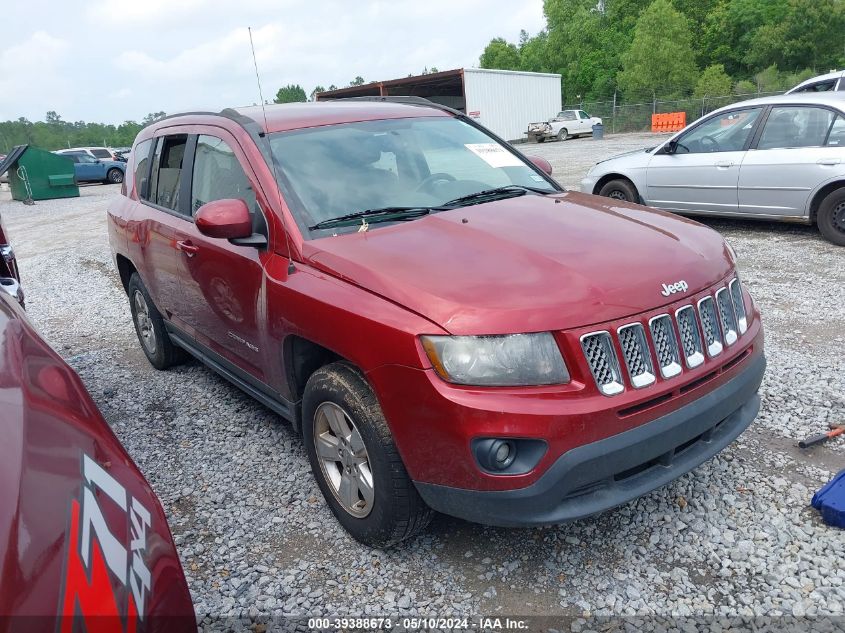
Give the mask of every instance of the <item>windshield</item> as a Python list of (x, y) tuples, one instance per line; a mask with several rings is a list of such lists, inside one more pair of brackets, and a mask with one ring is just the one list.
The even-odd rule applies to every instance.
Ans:
[(422, 118), (394, 119), (331, 125), (273, 134), (270, 138), (271, 148), (300, 226), (306, 227), (351, 213), (389, 207), (436, 207), (461, 197), (496, 188), (518, 185), (550, 192), (558, 191), (529, 164), (480, 130), (454, 117), (426, 117)]

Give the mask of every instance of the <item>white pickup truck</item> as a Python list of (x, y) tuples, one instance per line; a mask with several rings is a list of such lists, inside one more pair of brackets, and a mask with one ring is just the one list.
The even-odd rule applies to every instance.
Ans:
[(560, 112), (553, 118), (546, 122), (529, 123), (527, 132), (528, 140), (541, 143), (548, 139), (555, 138), (563, 140), (583, 135), (592, 135), (592, 125), (603, 123), (601, 118), (592, 117), (582, 110), (565, 110)]

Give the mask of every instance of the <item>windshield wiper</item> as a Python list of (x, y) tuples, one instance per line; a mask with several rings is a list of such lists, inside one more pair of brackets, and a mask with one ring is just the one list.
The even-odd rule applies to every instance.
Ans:
[(311, 230), (316, 230), (344, 226), (351, 226), (365, 219), (370, 223), (394, 221), (412, 219), (428, 214), (433, 210), (440, 210), (436, 207), (428, 207), (418, 206), (414, 207), (400, 206), (388, 206), (390, 207), (377, 208), (359, 211), (332, 218), (319, 222), (307, 228)]
[(553, 193), (553, 191), (522, 185), (507, 185), (500, 187), (484, 190), (456, 198), (445, 203), (441, 206), (448, 208), (452, 208), (461, 206), (465, 203), (469, 203), (482, 202), (488, 200), (501, 199), (509, 197), (516, 197), (524, 195), (529, 192), (545, 195)]

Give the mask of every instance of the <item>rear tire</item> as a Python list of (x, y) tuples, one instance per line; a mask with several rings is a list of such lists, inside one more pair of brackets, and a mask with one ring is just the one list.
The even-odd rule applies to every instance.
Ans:
[(133, 322), (142, 350), (152, 366), (159, 370), (163, 370), (183, 361), (185, 357), (185, 352), (173, 344), (166, 330), (162, 316), (155, 306), (138, 273), (132, 273), (127, 289)]
[(353, 538), (370, 547), (385, 548), (416, 535), (426, 527), (433, 514), (420, 497), (404, 466), (375, 395), (359, 371), (347, 363), (337, 362), (318, 369), (308, 380), (303, 397), (302, 418), (303, 439), (312, 470), (325, 499), (338, 521)]
[(637, 191), (633, 184), (629, 181), (624, 179), (614, 179), (604, 184), (599, 191), (599, 195), (605, 197), (626, 202), (637, 203), (639, 199)]
[(823, 237), (832, 243), (839, 246), (845, 246), (845, 188), (841, 188), (832, 192), (821, 202), (816, 220), (819, 230)]
[(545, 138), (545, 137), (540, 136), (542, 137), (537, 137), (537, 143), (544, 143), (546, 139)]
[(567, 140), (571, 137), (570, 136), (567, 129), (566, 128), (562, 128), (557, 134), (557, 138), (559, 141), (563, 141)]

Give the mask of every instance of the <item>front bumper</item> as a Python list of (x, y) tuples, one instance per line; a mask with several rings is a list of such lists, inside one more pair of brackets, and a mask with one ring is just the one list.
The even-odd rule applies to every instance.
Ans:
[(721, 451), (749, 426), (758, 413), (760, 402), (757, 392), (765, 370), (765, 357), (761, 354), (753, 357), (742, 371), (712, 391), (678, 409), (647, 423), (604, 439), (573, 448), (561, 455), (536, 482), (526, 487), (510, 490), (480, 491), (416, 482), (417, 490), (429, 506), (440, 512), (475, 522), (500, 526), (524, 526), (563, 523), (595, 514), (635, 499), (683, 475)]
[(598, 178), (589, 174), (583, 178), (580, 183), (580, 190), (582, 193), (593, 194)]

